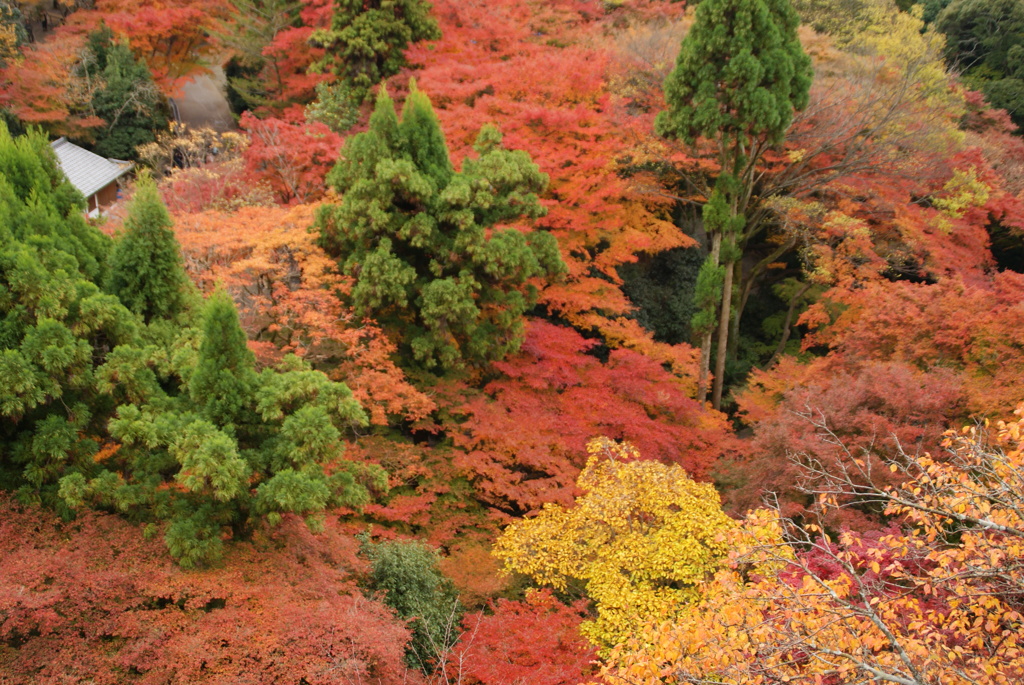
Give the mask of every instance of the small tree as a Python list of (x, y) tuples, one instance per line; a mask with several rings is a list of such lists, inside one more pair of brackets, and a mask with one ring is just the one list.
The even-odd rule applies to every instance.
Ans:
[(734, 525), (722, 511), (718, 494), (710, 483), (695, 483), (681, 467), (640, 460), (634, 447), (599, 438), (588, 444), (590, 458), (577, 483), (584, 493), (570, 509), (548, 503), (538, 516), (511, 524), (496, 543), (494, 554), (505, 561), (507, 570), (528, 575), (536, 582), (564, 590), (570, 581), (582, 582), (599, 616), (582, 624), (580, 632), (598, 646), (606, 649), (618, 644), (635, 632), (634, 622), (668, 617), (667, 612), (698, 598), (699, 584), (716, 569), (728, 550), (719, 535)]
[(132, 311), (148, 322), (158, 318), (171, 319), (181, 315), (186, 309), (191, 284), (184, 269), (180, 246), (171, 227), (173, 223), (160, 197), (154, 182), (147, 172), (139, 177), (134, 198), (129, 206), (124, 232), (110, 254), (106, 290), (116, 296)]
[(93, 113), (104, 120), (105, 126), (96, 128), (93, 149), (100, 155), (121, 159), (137, 159), (136, 147), (153, 142), (156, 131), (166, 129), (168, 123), (164, 111), (163, 99), (145, 62), (135, 58), (127, 42), (116, 40), (112, 31), (104, 24), (90, 35), (80, 63), (77, 68), (78, 75), (93, 86), (91, 104)]
[(407, 661), (410, 666), (428, 673), (438, 666), (440, 658), (450, 651), (458, 637), (458, 626), (463, 610), (452, 581), (443, 575), (439, 569), (437, 550), (421, 542), (413, 541), (391, 541), (374, 544), (364, 537), (360, 551), (371, 563), (371, 572), (367, 584), (369, 589), (382, 594), (382, 601), (411, 623), (412, 639), (407, 649)]
[(203, 314), (203, 335), (198, 354), (198, 361), (189, 381), (189, 395), (197, 407), (212, 420), (219, 423), (233, 423), (245, 418), (245, 409), (251, 407), (257, 380), (254, 355), (248, 347), (247, 337), (239, 322), (237, 312), (231, 298), (223, 291), (219, 291), (210, 297)]
[(430, 16), (431, 4), (425, 0), (336, 0), (330, 29), (317, 31), (311, 36), (311, 43), (328, 51), (325, 58), (315, 66), (321, 69), (328, 68), (336, 74), (343, 85), (350, 88), (355, 101), (360, 102), (373, 86), (398, 72), (405, 64), (404, 50), (413, 42), (439, 39), (441, 35), (436, 20)]
[[(804, 53), (796, 34), (799, 18), (787, 0), (706, 0), (698, 6), (694, 26), (683, 41), (677, 63), (664, 85), (668, 109), (658, 115), (655, 128), (660, 135), (694, 144), (699, 137), (713, 141), (718, 152), (719, 174), (712, 194), (704, 208), (704, 224), (711, 243), (708, 263), (699, 280), (697, 299), (707, 302), (721, 301), (713, 308), (720, 313), (713, 405), (720, 407), (725, 360), (727, 355), (734, 268), (740, 261), (749, 230), (746, 214), (752, 202), (756, 168), (766, 150), (781, 143), (796, 111), (807, 105), (812, 72), (809, 57)], [(714, 311), (707, 305), (696, 317), (695, 327), (703, 337), (698, 399), (705, 400), (710, 364)]]
[(349, 138), (339, 161), (327, 179), (343, 197), (341, 204), (324, 207), (316, 218), (323, 246), (356, 281), (350, 294), (357, 313), (374, 318), (397, 336), (413, 360), (430, 369), (500, 359), (519, 348), (523, 337), (523, 314), (535, 303), (537, 291), (530, 279), (554, 276), (564, 269), (554, 237), (543, 231), (526, 232), (500, 225), (545, 214), (536, 196), (546, 187), (547, 178), (525, 152), (503, 149), (499, 132), (486, 126), (477, 138), (475, 159), (466, 159), (458, 173), (452, 166), (442, 130), (427, 96), (413, 88), (399, 118), (385, 89), (380, 90), (368, 131)]

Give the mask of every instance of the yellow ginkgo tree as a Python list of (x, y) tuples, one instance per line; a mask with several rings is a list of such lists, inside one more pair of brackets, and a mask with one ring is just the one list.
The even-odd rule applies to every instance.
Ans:
[(635, 447), (599, 437), (588, 444), (590, 457), (577, 482), (583, 493), (570, 508), (548, 503), (537, 516), (510, 525), (496, 544), (495, 554), (506, 563), (506, 570), (526, 574), (539, 583), (563, 590), (571, 580), (582, 582), (597, 611), (597, 619), (583, 623), (581, 633), (601, 648), (618, 645), (648, 620), (672, 618), (674, 612), (697, 597), (697, 587), (717, 570), (727, 551), (723, 534), (735, 525), (722, 511), (719, 496), (711, 483), (695, 483), (680, 466), (642, 460)]
[[(908, 477), (901, 487), (877, 488), (870, 483), (867, 461), (853, 460), (848, 467), (814, 473), (824, 478), (817, 492), (821, 508), (837, 506), (846, 495), (883, 502), (894, 524), (885, 530), (859, 534), (848, 531), (830, 535), (806, 521), (799, 527), (770, 510), (755, 511), (733, 532), (729, 563), (701, 591), (701, 601), (686, 606), (674, 619), (635, 627), (635, 634), (611, 651), (602, 674), (603, 682), (636, 685), (765, 685), (772, 683), (942, 685), (1011, 685), (1024, 682), (1024, 418), (991, 427), (973, 426), (945, 436), (946, 453), (937, 457), (905, 455), (891, 466)], [(811, 461), (805, 467), (815, 472), (821, 465)], [(1024, 417), (1024, 403), (1016, 412)]]

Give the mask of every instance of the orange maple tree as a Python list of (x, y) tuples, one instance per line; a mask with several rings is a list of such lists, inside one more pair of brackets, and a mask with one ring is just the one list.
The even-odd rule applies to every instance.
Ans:
[(570, 504), (576, 492), (575, 481), (587, 458), (586, 445), (592, 438), (602, 435), (636, 444), (646, 458), (681, 465), (695, 478), (702, 478), (729, 441), (730, 432), (722, 414), (703, 411), (689, 395), (691, 387), (663, 368), (657, 361), (628, 349), (606, 351), (607, 360), (600, 359), (596, 340), (586, 340), (571, 328), (533, 320), (529, 326), (522, 353), (492, 366), (501, 375), (485, 385), (481, 394), (465, 390), (466, 403), (453, 409), (463, 421), (446, 427), (459, 451), (454, 457), (455, 466), (473, 482), (479, 497), (486, 503), (507, 513), (520, 515), (549, 502)]
[(160, 538), (150, 538), (117, 516), (86, 512), (70, 523), (36, 507), (22, 507), (5, 493), (0, 496), (0, 638), (3, 678), (12, 682), (89, 682), (106, 685), (131, 682), (272, 683), (300, 680), (319, 685), (343, 682), (415, 683), (421, 680), (403, 664), (403, 649), (410, 632), (384, 605), (360, 595), (354, 574), (366, 571), (353, 536), (331, 519), (320, 536), (311, 535), (300, 519), (287, 519), (280, 528), (247, 542), (232, 543), (232, 552), (219, 568), (185, 573), (168, 558)]
[(213, 211), (176, 216), (176, 232), (181, 243), (187, 269), (203, 289), (208, 290), (221, 282), (235, 298), (243, 325), (259, 358), (268, 364), (291, 352), (325, 369), (335, 378), (344, 379), (376, 424), (387, 424), (388, 414), (415, 421), (433, 410), (433, 401), (414, 388), (391, 359), (396, 346), (370, 321), (358, 319), (337, 296), (349, 287), (348, 281), (336, 273), (333, 261), (322, 252), (309, 231), (315, 207), (307, 204), (290, 207), (244, 207), (233, 213)]

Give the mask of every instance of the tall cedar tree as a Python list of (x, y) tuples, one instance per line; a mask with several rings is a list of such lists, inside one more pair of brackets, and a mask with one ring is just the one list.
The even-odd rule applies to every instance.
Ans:
[(710, 254), (698, 280), (697, 301), (705, 305), (695, 317), (695, 328), (703, 335), (698, 400), (706, 399), (715, 308), (719, 311), (717, 354), (713, 404), (720, 407), (728, 340), (734, 268), (740, 263), (748, 232), (746, 213), (751, 201), (756, 166), (767, 149), (781, 143), (796, 111), (807, 106), (812, 74), (810, 58), (803, 51), (796, 34), (799, 18), (787, 0), (706, 0), (698, 6), (695, 23), (682, 43), (676, 66), (664, 83), (668, 109), (657, 116), (656, 132), (694, 145), (699, 137), (715, 141), (720, 169), (714, 191), (703, 211), (705, 227), (711, 242)]
[(141, 175), (138, 181), (134, 198), (129, 206), (123, 234), (115, 245), (108, 262), (107, 291), (119, 298), (124, 305), (148, 322), (158, 318), (174, 319), (186, 311), (188, 295), (191, 285), (184, 268), (180, 246), (172, 229), (173, 223), (150, 175)]
[(315, 31), (310, 39), (313, 46), (326, 48), (326, 56), (316, 66), (321, 69), (328, 68), (337, 75), (341, 84), (351, 89), (359, 101), (375, 85), (398, 72), (405, 64), (404, 50), (413, 42), (439, 39), (441, 35), (436, 21), (430, 14), (431, 4), (423, 0), (336, 0), (330, 29)]
[(548, 180), (525, 152), (503, 149), (499, 131), (489, 126), (480, 131), (475, 147), (478, 157), (464, 160), (461, 172), (454, 171), (441, 127), (427, 96), (413, 87), (399, 118), (385, 89), (379, 91), (368, 131), (350, 138), (328, 180), (343, 197), (342, 204), (324, 207), (316, 219), (325, 249), (339, 260), (344, 272), (356, 279), (350, 295), (358, 314), (372, 317), (394, 333), (414, 361), (429, 369), (498, 360), (519, 349), (523, 339), (523, 313), (536, 302), (536, 289), (529, 279), (554, 276), (565, 269), (554, 238), (547, 232), (500, 228), (505, 223), (544, 215), (536, 195), (544, 190)]

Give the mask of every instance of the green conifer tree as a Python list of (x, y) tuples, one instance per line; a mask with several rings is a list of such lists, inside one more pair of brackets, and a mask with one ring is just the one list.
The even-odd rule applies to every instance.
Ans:
[(188, 389), (191, 399), (204, 415), (219, 425), (233, 424), (249, 418), (247, 410), (252, 408), (257, 380), (254, 355), (247, 345), (247, 337), (240, 324), (234, 304), (226, 292), (220, 290), (210, 297), (203, 312), (202, 341), (199, 348), (198, 361), (189, 381)]
[(329, 69), (338, 76), (341, 84), (350, 89), (356, 102), (361, 101), (372, 87), (398, 72), (405, 64), (404, 52), (411, 42), (439, 39), (441, 35), (436, 20), (430, 15), (431, 5), (425, 0), (336, 0), (330, 29), (316, 31), (311, 38), (312, 44), (326, 49), (326, 56), (315, 68)]
[[(713, 194), (704, 210), (705, 229), (712, 242), (703, 290), (696, 295), (704, 301), (718, 289), (717, 267), (722, 266), (720, 313), (713, 404), (719, 408), (730, 332), (733, 273), (741, 262), (742, 251), (751, 236), (745, 215), (753, 199), (751, 191), (758, 162), (768, 148), (781, 143), (792, 121), (794, 112), (807, 106), (812, 75), (811, 63), (800, 44), (796, 32), (800, 19), (787, 0), (705, 0), (697, 7), (695, 23), (682, 43), (676, 66), (664, 83), (668, 109), (658, 114), (655, 127), (659, 135), (695, 143), (698, 136), (716, 142), (720, 170)], [(711, 348), (711, 331), (705, 328), (698, 399), (705, 400)], [(700, 315), (702, 323), (706, 323), (706, 311)]]
[(112, 31), (104, 23), (90, 35), (78, 71), (79, 76), (99, 83), (91, 102), (94, 113), (105, 121), (106, 125), (95, 132), (95, 140), (92, 147), (97, 154), (118, 159), (137, 159), (136, 149), (139, 145), (154, 142), (156, 131), (166, 129), (168, 124), (163, 99), (146, 64), (136, 59), (127, 43), (116, 40)]
[(387, 91), (380, 89), (368, 131), (349, 138), (339, 162), (327, 179), (344, 196), (340, 205), (323, 207), (317, 221), (324, 247), (356, 281), (350, 296), (358, 313), (374, 318), (394, 332), (410, 358), (428, 369), (501, 359), (521, 346), (524, 312), (536, 302), (536, 290), (529, 279), (554, 276), (565, 269), (553, 237), (548, 232), (495, 228), (496, 224), (545, 214), (536, 196), (546, 188), (547, 178), (525, 152), (503, 149), (499, 132), (491, 126), (481, 130), (476, 143), (477, 157), (465, 159), (460, 172), (452, 167), (443, 133), (427, 96), (413, 88), (399, 119)]
[[(294, 357), (258, 374), (233, 305), (225, 293), (215, 294), (206, 305), (202, 331), (192, 327), (186, 300), (176, 322), (158, 318), (146, 325), (113, 294), (102, 292), (96, 283), (108, 256), (109, 239), (83, 220), (84, 200), (61, 175), (46, 139), (37, 133), (14, 139), (0, 123), (0, 488), (17, 490), (24, 500), (45, 501), (70, 516), (74, 508), (92, 504), (162, 528), (170, 553), (187, 567), (215, 562), (223, 550), (225, 537), (246, 535), (257, 522), (278, 523), (286, 513), (302, 515), (314, 530), (328, 506), (359, 507), (388, 485), (380, 468), (343, 461), (345, 429), (366, 423), (366, 416), (348, 389)], [(129, 228), (177, 255), (166, 217), (151, 183), (144, 182)], [(153, 282), (167, 284), (166, 273), (180, 273), (180, 262), (168, 259), (179, 270), (161, 271), (124, 288), (158, 294)], [(134, 258), (141, 270), (153, 257), (145, 250), (118, 263), (126, 271)], [(146, 310), (160, 297), (141, 298)]]
[(0, 186), (0, 230), (3, 234), (3, 244), (15, 241), (30, 243), (38, 249), (40, 255), (67, 255), (74, 259), (73, 270), (94, 283), (101, 276), (110, 246), (110, 239), (87, 223), (82, 211), (86, 201), (71, 184), (56, 163), (56, 158), (45, 135), (37, 131), (15, 138), (11, 136), (6, 126), (0, 123), (0, 173), (4, 174)]
[(0, 123), (0, 487), (19, 488), (24, 497), (56, 503), (56, 481), (69, 472), (92, 463), (102, 428), (112, 406), (95, 385), (96, 372), (113, 347), (135, 341), (139, 332), (136, 319), (115, 297), (102, 293), (96, 283), (110, 240), (83, 219), (84, 200), (58, 169), (46, 138), (37, 132), (14, 139)]
[(142, 174), (138, 179), (134, 198), (129, 206), (123, 232), (111, 253), (106, 288), (131, 310), (148, 322), (157, 319), (175, 319), (185, 313), (191, 289), (191, 283), (184, 269), (180, 246), (171, 227), (173, 223), (164, 205), (154, 182), (148, 174)]

